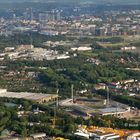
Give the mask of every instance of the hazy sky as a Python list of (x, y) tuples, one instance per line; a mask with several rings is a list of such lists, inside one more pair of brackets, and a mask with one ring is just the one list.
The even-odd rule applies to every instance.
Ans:
[(41, 2), (39, 1), (44, 2), (51, 1), (55, 1), (60, 2), (58, 1), (69, 2), (73, 1), (76, 2), (89, 2), (90, 1), (96, 3), (100, 3), (104, 2), (109, 3), (107, 2), (112, 3), (118, 3), (119, 4), (120, 3), (131, 4), (129, 3), (133, 4), (140, 3), (140, 0), (0, 0), (0, 2), (4, 2), (2, 3), (9, 2)]

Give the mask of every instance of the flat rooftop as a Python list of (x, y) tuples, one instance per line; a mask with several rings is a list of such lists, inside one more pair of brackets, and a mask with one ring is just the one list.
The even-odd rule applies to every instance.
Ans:
[(99, 111), (101, 111), (103, 113), (110, 113), (121, 112), (125, 112), (126, 110), (122, 108), (117, 107), (113, 107), (111, 108), (107, 108), (99, 109)]
[(56, 94), (49, 94), (37, 93), (23, 92), (2, 92), (1, 94), (0, 92), (0, 97), (16, 98), (21, 99), (23, 99), (21, 98), (29, 100), (37, 101), (45, 99), (49, 99), (47, 100), (51, 99), (56, 98), (59, 96)]

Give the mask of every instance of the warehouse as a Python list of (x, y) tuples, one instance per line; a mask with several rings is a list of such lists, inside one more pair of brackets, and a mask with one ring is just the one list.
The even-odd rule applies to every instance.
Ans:
[(124, 114), (129, 111), (131, 111), (129, 109), (125, 109), (118, 107), (109, 107), (111, 108), (107, 108), (99, 109), (99, 114), (103, 116), (110, 115), (115, 115), (120, 116)]
[(34, 101), (39, 103), (43, 103), (55, 100), (58, 98), (58, 95), (54, 94), (50, 94), (36, 93), (22, 92), (9, 92), (5, 89), (0, 89), (0, 97), (16, 98), (21, 99), (25, 99)]

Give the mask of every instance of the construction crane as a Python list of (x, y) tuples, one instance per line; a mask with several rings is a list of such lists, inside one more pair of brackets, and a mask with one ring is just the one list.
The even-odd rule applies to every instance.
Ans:
[(51, 119), (52, 123), (52, 128), (56, 128), (56, 121), (59, 121), (57, 120), (61, 121), (62, 119), (63, 123), (62, 127), (64, 128), (64, 121), (65, 123), (64, 118), (58, 118), (54, 117), (56, 118)]
[(27, 136), (27, 130), (26, 127), (23, 131), (23, 137), (25, 140), (29, 140)]
[[(52, 122), (52, 128), (55, 128), (56, 126), (56, 112), (58, 108), (58, 103), (59, 105), (58, 101), (58, 97), (57, 97), (56, 106), (54, 106), (54, 116), (52, 120), (51, 118)], [(58, 94), (59, 90), (57, 88), (57, 96)]]
[[(57, 91), (56, 92), (58, 96), (58, 97), (57, 97), (56, 106), (54, 107), (54, 116), (53, 116), (53, 119), (50, 120), (52, 121), (52, 128), (56, 128), (56, 122), (57, 120), (63, 120), (63, 122), (64, 122), (64, 119), (63, 118), (57, 118), (57, 114), (56, 113), (57, 113), (58, 107), (59, 106), (59, 89), (57, 88)], [(63, 124), (64, 124), (64, 123)]]
[(50, 120), (52, 120), (52, 128), (55, 128), (56, 126), (56, 108), (54, 106), (54, 118)]

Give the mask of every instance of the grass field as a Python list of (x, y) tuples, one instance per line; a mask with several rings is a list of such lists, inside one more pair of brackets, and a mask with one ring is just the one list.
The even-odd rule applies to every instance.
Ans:
[(82, 51), (84, 52), (80, 52), (78, 53), (82, 56), (93, 57), (98, 56), (98, 54), (91, 51)]
[(104, 47), (122, 47), (130, 45), (128, 44), (130, 43), (122, 43), (124, 42), (112, 44), (113, 43), (106, 43), (98, 42), (98, 44)]

